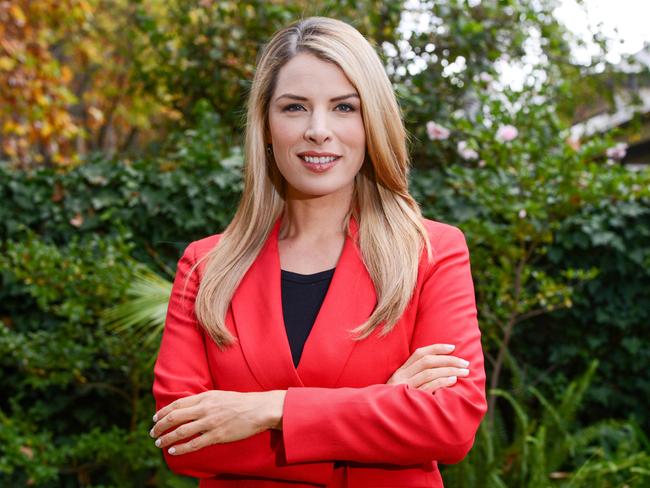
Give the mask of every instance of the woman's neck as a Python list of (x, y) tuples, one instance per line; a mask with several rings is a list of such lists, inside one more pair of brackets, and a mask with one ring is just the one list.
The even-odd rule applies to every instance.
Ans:
[(328, 196), (304, 199), (287, 199), (285, 211), (283, 215), (280, 231), (280, 239), (287, 239), (302, 241), (315, 241), (345, 233), (345, 218), (350, 208), (351, 196), (342, 199), (340, 195), (335, 198)]

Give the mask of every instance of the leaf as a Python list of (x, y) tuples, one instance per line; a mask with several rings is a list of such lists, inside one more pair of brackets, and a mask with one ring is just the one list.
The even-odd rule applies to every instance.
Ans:
[(133, 336), (147, 346), (160, 337), (163, 328), (172, 287), (172, 283), (160, 277), (144, 266), (140, 266), (135, 272), (131, 286), (127, 290), (128, 299), (122, 303), (102, 313), (103, 325), (116, 334)]
[(16, 64), (15, 60), (9, 57), (5, 56), (1, 56), (0, 59), (0, 70), (9, 71), (10, 71), (14, 68)]

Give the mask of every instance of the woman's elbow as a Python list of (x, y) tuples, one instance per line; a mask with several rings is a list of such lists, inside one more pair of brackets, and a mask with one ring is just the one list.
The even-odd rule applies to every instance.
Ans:
[[(484, 417), (487, 409), (485, 402), (478, 402), (474, 404), (464, 405), (463, 414), (457, 417), (447, 419), (443, 435), (431, 436), (431, 441), (428, 447), (430, 455), (429, 459), (433, 460), (446, 464), (454, 464), (462, 461), (474, 445), (475, 437), (480, 424)], [(437, 422), (435, 427), (440, 427)]]
[(436, 461), (443, 464), (455, 464), (461, 462), (466, 456), (469, 452), (473, 446), (474, 442), (474, 437), (473, 435), (470, 441), (455, 445), (451, 446), (446, 446), (447, 448), (442, 452), (438, 454)]

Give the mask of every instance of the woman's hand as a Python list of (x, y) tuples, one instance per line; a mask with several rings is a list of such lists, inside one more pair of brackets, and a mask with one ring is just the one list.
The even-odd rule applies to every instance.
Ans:
[(439, 389), (451, 386), (456, 383), (458, 377), (463, 377), (469, 374), (468, 366), (469, 362), (458, 357), (450, 355), (456, 346), (444, 344), (434, 344), (429, 346), (418, 348), (400, 368), (392, 375), (386, 384), (406, 384), (418, 389), (433, 393)]
[(217, 390), (212, 390), (179, 399), (164, 407), (153, 416), (155, 424), (150, 433), (151, 437), (158, 438), (155, 443), (160, 449), (197, 435), (186, 443), (176, 445), (167, 451), (171, 454), (177, 455), (195, 451), (211, 444), (231, 442), (244, 439), (271, 428), (281, 429), (282, 412), (286, 391), (280, 390), (261, 392), (241, 392)]

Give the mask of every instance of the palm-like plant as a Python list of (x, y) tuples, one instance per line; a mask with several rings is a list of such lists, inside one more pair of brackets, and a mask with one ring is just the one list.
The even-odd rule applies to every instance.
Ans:
[(133, 281), (127, 290), (125, 301), (103, 312), (101, 317), (102, 323), (107, 329), (119, 334), (128, 334), (144, 347), (151, 345), (154, 341), (158, 340), (162, 332), (166, 316), (168, 303), (172, 288), (172, 283), (157, 274), (141, 263), (134, 272)]

